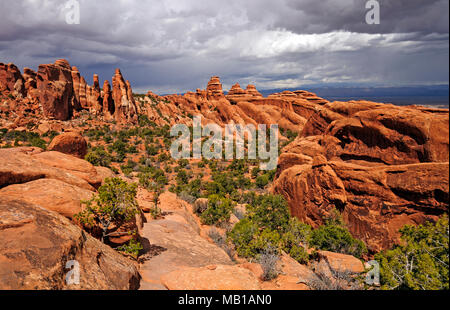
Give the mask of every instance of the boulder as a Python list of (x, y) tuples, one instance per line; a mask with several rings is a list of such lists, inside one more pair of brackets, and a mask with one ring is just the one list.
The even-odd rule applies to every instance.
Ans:
[(97, 188), (101, 185), (103, 181), (102, 176), (98, 174), (96, 169), (93, 165), (86, 161), (82, 159), (66, 154), (60, 152), (52, 151), (44, 152), (34, 155), (32, 158), (49, 167), (53, 167), (73, 175), (80, 178), (88, 183), (95, 188)]
[(83, 136), (76, 132), (69, 132), (58, 135), (53, 139), (48, 148), (49, 151), (56, 151), (67, 154), (75, 156), (79, 158), (83, 159), (87, 153), (87, 143)]
[[(0, 188), (10, 185), (24, 183), (44, 178), (56, 179), (81, 188), (93, 191), (95, 188), (87, 181), (79, 176), (75, 175), (80, 172), (71, 173), (74, 171), (72, 171), (56, 167), (59, 163), (50, 161), (50, 164), (44, 162), (35, 157), (43, 152), (38, 148), (13, 148), (11, 149), (0, 149), (0, 160), (2, 164), (0, 167)], [(56, 152), (53, 152), (65, 157), (66, 161), (75, 160), (81, 160), (77, 158), (69, 155)], [(58, 155), (52, 157), (55, 159)], [(100, 180), (96, 181), (95, 183), (100, 182)]]
[[(59, 290), (63, 289), (74, 290), (126, 290), (139, 288), (140, 275), (134, 263), (104, 244), (85, 233), (67, 219), (56, 213), (27, 202), (0, 197), (0, 261), (0, 290)], [(79, 284), (66, 282), (66, 277), (73, 266), (67, 264), (76, 260), (80, 269)]]
[(20, 147), (22, 148), (0, 149), (0, 160), (2, 164), (0, 167), (0, 188), (15, 184), (19, 184), (45, 178), (50, 179), (54, 179), (91, 191), (93, 191), (100, 186), (105, 178), (112, 175), (104, 170), (106, 169), (95, 167), (86, 161), (73, 156), (54, 151), (44, 152), (41, 149), (33, 147)]

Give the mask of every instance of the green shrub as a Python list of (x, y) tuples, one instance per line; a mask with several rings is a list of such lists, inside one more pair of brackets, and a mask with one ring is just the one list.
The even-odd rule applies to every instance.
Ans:
[(255, 257), (256, 253), (252, 247), (252, 242), (258, 232), (258, 228), (256, 224), (252, 222), (249, 218), (244, 218), (240, 220), (228, 234), (229, 239), (232, 241), (236, 248), (237, 254), (242, 257)]
[(308, 264), (309, 260), (309, 255), (305, 249), (304, 247), (295, 245), (290, 248), (290, 250), (286, 252), (294, 259), (301, 264)]
[(251, 170), (251, 174), (252, 178), (255, 178), (259, 176), (260, 171), (259, 167), (255, 167)]
[(208, 198), (208, 208), (202, 213), (200, 217), (203, 224), (210, 225), (214, 225), (221, 224), (228, 221), (231, 215), (231, 213), (234, 207), (232, 201), (229, 199), (221, 197), (217, 195), (210, 195)]
[(142, 114), (138, 116), (138, 123), (140, 127), (144, 127), (152, 125), (151, 124), (151, 123), (147, 115), (142, 115)]
[(278, 255), (280, 254), (281, 237), (279, 233), (276, 231), (269, 229), (264, 229), (263, 231), (256, 235), (256, 239), (255, 237), (250, 244), (250, 248), (251, 247), (253, 252), (257, 255), (263, 253), (265, 249), (269, 246), (271, 246), (274, 252)]
[(104, 149), (100, 148), (96, 148), (91, 151), (85, 156), (85, 160), (91, 163), (92, 165), (97, 166), (109, 167), (112, 159), (109, 153), (107, 153)]
[(30, 141), (31, 146), (36, 147), (37, 147), (41, 148), (45, 150), (47, 147), (47, 142), (42, 139), (38, 137), (32, 137)]
[(313, 231), (311, 235), (310, 245), (319, 249), (329, 251), (352, 255), (356, 257), (360, 257), (367, 252), (367, 248), (363, 242), (353, 237), (346, 227), (337, 224), (332, 222), (327, 222), (326, 224)]
[(160, 153), (157, 159), (159, 163), (160, 161), (161, 163), (166, 161), (169, 160), (170, 157), (165, 153), (161, 153), (161, 155)]
[(185, 169), (180, 169), (178, 173), (176, 179), (178, 184), (187, 184), (189, 181), (189, 176)]
[(400, 229), (402, 244), (396, 245), (393, 249), (381, 252), (375, 255), (375, 259), (380, 263), (381, 289), (388, 289), (434, 290), (449, 290), (449, 226), (448, 215), (444, 215), (434, 224), (428, 223), (414, 227), (407, 225)]
[(305, 248), (308, 248), (309, 246), (312, 230), (310, 226), (304, 223), (302, 223), (296, 218), (290, 218), (288, 227), (282, 238), (282, 242), (283, 250), (300, 263), (305, 264), (309, 261), (309, 256)]
[(257, 187), (262, 189), (266, 187), (268, 185), (269, 181), (269, 180), (268, 176), (264, 174), (265, 175), (258, 176), (255, 181), (255, 183)]
[(178, 162), (178, 163), (181, 168), (185, 168), (189, 163), (190, 162), (186, 159), (180, 159)]
[(288, 225), (290, 217), (289, 210), (287, 203), (281, 195), (276, 195), (266, 194), (264, 195), (256, 196), (254, 201), (248, 206), (248, 215), (255, 224), (262, 229), (268, 228), (271, 230), (284, 232)]
[[(98, 195), (87, 201), (82, 202), (85, 206), (84, 210), (74, 216), (75, 218), (87, 227), (92, 228), (97, 225), (102, 230), (101, 237), (102, 242), (106, 242), (110, 236), (117, 236), (114, 232), (109, 231), (111, 226), (120, 227), (124, 224), (132, 220), (139, 211), (138, 205), (136, 201), (137, 187), (135, 183), (129, 184), (119, 178), (106, 178), (104, 184), (98, 188)], [(129, 234), (133, 232), (126, 232), (122, 234)]]
[(128, 244), (123, 245), (115, 249), (119, 251), (119, 252), (123, 252), (128, 254), (132, 256), (133, 258), (137, 259), (139, 255), (140, 252), (143, 248), (142, 244), (140, 242), (133, 239), (131, 239)]
[(146, 147), (146, 151), (149, 156), (153, 156), (158, 154), (158, 150), (153, 144), (151, 145), (146, 144), (145, 149)]

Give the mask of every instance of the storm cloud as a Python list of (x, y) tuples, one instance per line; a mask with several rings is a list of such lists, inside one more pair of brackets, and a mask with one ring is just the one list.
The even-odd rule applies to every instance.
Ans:
[(26, 66), (36, 69), (39, 64), (53, 62), (58, 58), (65, 58), (78, 67), (89, 82), (93, 73), (98, 73), (102, 79), (110, 79), (116, 67), (120, 68), (135, 90), (141, 92), (152, 90), (159, 93), (180, 92), (204, 87), (210, 76), (219, 75), (226, 89), (236, 82), (243, 84), (254, 83), (260, 89), (287, 88), (300, 88), (304, 85), (349, 85), (388, 86), (430, 84), (448, 84), (449, 30), (448, 0), (379, 0), (381, 12), (380, 25), (369, 25), (365, 23), (366, 0), (244, 0), (213, 1), (199, 0), (95, 0), (80, 0), (81, 18), (79, 26), (66, 24), (66, 0), (0, 0), (0, 62), (13, 62), (22, 68)]

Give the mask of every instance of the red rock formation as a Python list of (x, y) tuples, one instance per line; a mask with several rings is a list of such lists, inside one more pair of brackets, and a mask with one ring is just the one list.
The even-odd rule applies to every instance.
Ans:
[(82, 108), (80, 95), (82, 86), (81, 83), (81, 77), (80, 72), (79, 72), (77, 67), (73, 66), (71, 72), (73, 85), (74, 93), (74, 98), (73, 103), (74, 101), (74, 106), (77, 110), (81, 110)]
[(78, 115), (75, 111), (86, 110), (97, 116), (102, 116), (106, 119), (115, 118), (119, 123), (136, 122), (138, 110), (129, 81), (125, 81), (118, 68), (113, 79), (113, 89), (106, 80), (101, 92), (98, 75), (94, 74), (92, 87), (87, 84), (77, 67), (71, 67), (66, 60), (61, 59), (52, 64), (40, 65), (37, 73), (25, 67), (23, 78), (17, 67), (12, 64), (6, 65), (0, 63), (0, 90), (10, 93), (17, 98), (27, 97), (29, 102), (39, 104), (43, 110), (43, 117), (60, 120), (67, 120)]
[(228, 96), (239, 95), (245, 95), (248, 93), (242, 89), (239, 83), (235, 83), (237, 84), (234, 84), (228, 93)]
[(208, 98), (209, 99), (217, 99), (223, 97), (223, 92), (222, 85), (220, 82), (220, 78), (217, 76), (213, 76), (208, 83), (206, 90)]
[(254, 85), (248, 85), (247, 89), (245, 90), (244, 90), (240, 87), (239, 82), (232, 87), (226, 96), (227, 99), (232, 103), (234, 103), (242, 101), (252, 101), (256, 98), (263, 98), (263, 97), (256, 89)]
[(32, 69), (25, 67), (24, 70), (23, 77), (25, 81), (25, 88), (29, 93), (30, 89), (36, 89), (37, 87), (37, 83), (36, 79), (37, 73), (32, 70)]
[(247, 94), (251, 95), (255, 97), (263, 97), (261, 93), (256, 89), (255, 85), (249, 84), (246, 89)]
[(132, 93), (131, 87), (129, 81), (125, 82), (122, 75), (120, 69), (116, 69), (115, 74), (112, 80), (113, 89), (112, 90), (112, 97), (114, 101), (115, 107), (115, 118), (118, 123), (135, 122), (137, 121), (137, 109)]
[(93, 82), (93, 86), (89, 86), (86, 82), (84, 78), (80, 74), (77, 67), (72, 67), (72, 76), (74, 88), (74, 97), (75, 95), (74, 106), (76, 110), (84, 109), (88, 110), (94, 114), (99, 114), (102, 110), (102, 106), (103, 100), (101, 94), (98, 75), (94, 73)]
[(323, 223), (323, 219), (333, 207), (341, 210), (348, 226), (353, 235), (364, 240), (373, 252), (389, 247), (398, 240), (398, 229), (405, 224), (420, 224), (427, 220), (435, 220), (437, 215), (448, 212), (448, 191), (449, 129), (448, 125), (449, 117), (448, 110), (435, 110), (431, 111), (412, 107), (400, 107), (369, 102), (334, 102), (317, 107), (315, 113), (309, 119), (300, 137), (284, 149), (279, 159), (279, 167), (274, 187), (275, 192), (282, 194), (288, 199), (292, 214), (314, 226)]
[(15, 65), (11, 63), (6, 65), (0, 62), (0, 92), (3, 92), (7, 91), (14, 94), (14, 95), (19, 96), (25, 97), (26, 95), (24, 81), (19, 69)]
[(45, 118), (54, 118), (60, 120), (68, 120), (72, 114), (72, 106), (74, 95), (71, 67), (66, 60), (57, 60), (54, 64), (40, 65), (37, 75), (37, 89), (39, 93), (39, 101), (42, 106)]
[(96, 74), (94, 74), (93, 79), (93, 85), (90, 89), (89, 100), (89, 105), (93, 110), (95, 114), (99, 114), (102, 112), (103, 100), (101, 94), (100, 86), (99, 81), (99, 76)]
[(103, 87), (103, 96), (102, 109), (104, 117), (109, 120), (112, 119), (115, 112), (115, 108), (113, 100), (112, 95), (111, 87), (108, 80), (105, 80)]

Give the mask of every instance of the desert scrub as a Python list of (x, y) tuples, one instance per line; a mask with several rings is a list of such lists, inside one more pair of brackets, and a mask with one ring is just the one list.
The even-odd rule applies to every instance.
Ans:
[(137, 187), (135, 183), (129, 184), (119, 178), (107, 178), (102, 186), (99, 187), (98, 194), (87, 201), (83, 201), (84, 209), (79, 213), (75, 215), (75, 219), (85, 226), (89, 230), (93, 231), (98, 226), (101, 231), (101, 241), (107, 243), (109, 236), (127, 235), (133, 232), (114, 233), (109, 230), (113, 226), (118, 228), (134, 219), (135, 215), (140, 211), (136, 201)]
[(234, 208), (233, 202), (230, 199), (218, 196), (219, 195), (210, 195), (208, 198), (208, 207), (200, 216), (202, 223), (208, 225), (219, 225), (229, 221), (231, 213)]
[(110, 167), (112, 159), (112, 156), (106, 151), (105, 151), (103, 147), (95, 147), (97, 148), (93, 148), (85, 155), (85, 160), (91, 163), (92, 165), (97, 166)]
[(289, 221), (288, 227), (286, 231), (282, 237), (282, 244), (283, 250), (291, 256), (295, 260), (302, 264), (307, 264), (309, 260), (309, 256), (306, 250), (309, 246), (312, 230), (310, 226), (304, 223), (302, 223), (296, 218), (291, 218)]
[(269, 180), (268, 176), (264, 174), (265, 175), (263, 175), (256, 177), (255, 184), (258, 188), (263, 189), (268, 185), (269, 181)]
[(132, 239), (128, 242), (129, 243), (116, 248), (117, 251), (122, 252), (129, 255), (135, 259), (137, 259), (139, 255), (141, 250), (143, 250), (143, 248), (142, 244), (138, 241), (134, 239)]
[(19, 146), (21, 142), (26, 143), (24, 144), (28, 145), (41, 148), (45, 150), (47, 146), (47, 142), (42, 139), (38, 133), (25, 131), (3, 131), (2, 138), (2, 140), (9, 141), (14, 141), (14, 146)]
[(310, 241), (310, 245), (318, 249), (335, 252), (352, 255), (359, 258), (364, 254), (367, 253), (366, 245), (360, 240), (353, 237), (346, 227), (339, 212), (334, 209), (331, 213), (331, 217), (325, 220), (325, 224), (312, 231)]
[(282, 196), (278, 195), (265, 194), (263, 195), (255, 196), (255, 199), (249, 205), (247, 209), (248, 215), (251, 219), (254, 222), (262, 229), (268, 228), (272, 230), (280, 231), (284, 231), (287, 227), (289, 222), (290, 217), (289, 210), (286, 200)]
[(314, 230), (308, 225), (290, 216), (288, 206), (286, 202), (282, 196), (269, 194), (263, 195), (249, 194), (245, 198), (250, 202), (247, 208), (247, 212), (244, 218), (236, 224), (228, 236), (235, 246), (239, 256), (250, 258), (258, 257), (264, 250), (266, 245), (270, 244), (278, 250), (284, 251), (300, 263), (307, 264), (310, 258), (307, 249), (311, 247), (322, 250), (326, 250), (348, 254), (361, 257), (367, 250), (363, 242), (353, 237), (345, 226), (339, 213), (335, 211), (330, 219), (326, 220), (326, 224)]
[(215, 227), (211, 227), (209, 231), (208, 230), (208, 235), (214, 243), (224, 250), (231, 259), (234, 259), (234, 251), (233, 247), (227, 239), (226, 236), (222, 235)]
[(422, 290), (449, 290), (449, 226), (448, 215), (444, 215), (435, 223), (427, 223), (417, 226), (413, 226), (407, 225), (400, 229), (402, 244), (396, 245), (392, 249), (381, 252), (375, 255), (375, 259), (380, 263), (381, 289), (397, 289)]
[(257, 234), (258, 232), (258, 228), (256, 224), (252, 222), (249, 218), (245, 217), (245, 218), (238, 222), (230, 232), (228, 233), (228, 237), (236, 247), (236, 251), (239, 256), (247, 258), (255, 257), (257, 254), (252, 246), (252, 242)]
[(276, 278), (279, 274), (279, 271), (277, 267), (277, 263), (279, 259), (279, 254), (276, 248), (269, 243), (266, 246), (262, 252), (258, 257), (258, 261), (261, 266), (263, 271), (262, 278), (265, 281), (269, 281)]
[(192, 204), (196, 201), (196, 197), (195, 197), (191, 195), (186, 191), (183, 191), (178, 194), (178, 196), (179, 198), (190, 204)]

